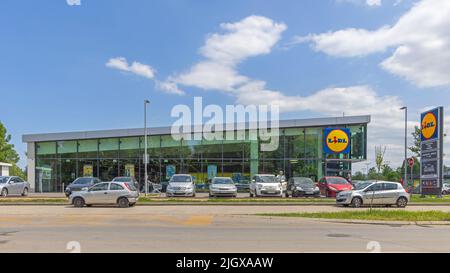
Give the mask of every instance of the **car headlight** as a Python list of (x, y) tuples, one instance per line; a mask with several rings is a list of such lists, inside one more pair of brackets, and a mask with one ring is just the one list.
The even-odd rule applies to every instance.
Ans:
[(303, 188), (299, 186), (295, 188), (297, 189), (296, 190), (302, 191), (303, 189)]
[(314, 191), (320, 191), (319, 187), (316, 186), (314, 189)]
[(328, 187), (333, 191), (339, 191), (337, 189), (331, 186)]
[(259, 184), (257, 186), (259, 190), (260, 188), (260, 191), (263, 187), (263, 185)]

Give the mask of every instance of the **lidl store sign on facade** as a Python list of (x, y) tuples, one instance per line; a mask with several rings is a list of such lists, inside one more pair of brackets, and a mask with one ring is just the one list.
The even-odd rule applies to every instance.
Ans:
[(346, 128), (324, 128), (324, 152), (327, 154), (345, 154), (350, 153), (351, 143), (350, 133), (350, 129)]

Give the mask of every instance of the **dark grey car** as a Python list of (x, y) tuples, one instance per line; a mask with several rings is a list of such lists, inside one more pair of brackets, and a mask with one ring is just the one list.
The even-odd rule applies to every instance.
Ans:
[(68, 198), (70, 196), (72, 192), (75, 192), (80, 191), (84, 188), (89, 188), (92, 186), (101, 182), (101, 180), (97, 178), (93, 177), (82, 177), (75, 179), (72, 183), (67, 186), (65, 190), (65, 194)]
[(291, 177), (288, 181), (286, 193), (285, 192), (286, 197), (292, 196), (293, 197), (306, 196), (310, 196), (319, 197), (320, 195), (320, 190), (317, 186), (313, 181), (313, 180), (307, 177)]

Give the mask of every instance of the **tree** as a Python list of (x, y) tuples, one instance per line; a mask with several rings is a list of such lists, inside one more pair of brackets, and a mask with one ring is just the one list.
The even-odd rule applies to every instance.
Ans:
[(9, 163), (13, 165), (10, 171), (10, 174), (14, 176), (19, 176), (25, 179), (26, 179), (26, 177), (25, 172), (18, 167), (17, 164), (20, 158), (14, 148), (14, 145), (10, 143), (11, 139), (11, 135), (6, 133), (8, 132), (7, 131), (2, 122), (0, 120), (0, 162), (2, 162)]
[(386, 149), (386, 146), (376, 146), (375, 149), (375, 162), (377, 169), (377, 171), (378, 175), (380, 173), (382, 168), (384, 164), (384, 157)]
[(360, 171), (358, 171), (353, 175), (352, 176), (352, 180), (365, 180), (366, 176)]
[(414, 153), (415, 157), (420, 157), (420, 153), (421, 147), (420, 148), (421, 140), (421, 131), (419, 127), (420, 126), (415, 126), (414, 132), (410, 133), (413, 137), (414, 141), (412, 146), (408, 147), (409, 150), (413, 153)]

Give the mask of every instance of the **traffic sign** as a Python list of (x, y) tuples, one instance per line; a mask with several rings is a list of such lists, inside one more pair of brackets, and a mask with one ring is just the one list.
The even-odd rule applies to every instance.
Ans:
[(408, 161), (410, 167), (413, 167), (414, 165), (414, 158), (409, 158)]

